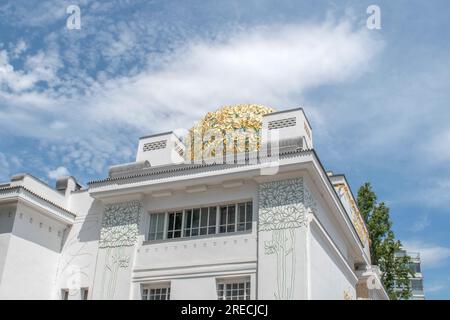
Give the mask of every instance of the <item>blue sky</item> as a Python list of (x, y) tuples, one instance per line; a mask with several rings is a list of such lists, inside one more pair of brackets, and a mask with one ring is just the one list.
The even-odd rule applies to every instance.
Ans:
[[(430, 299), (450, 299), (450, 165), (450, 25), (448, 1), (320, 1), (273, 1), (269, 0), (237, 1), (128, 1), (56, 0), (42, 1), (0, 1), (0, 181), (5, 181), (16, 172), (29, 172), (53, 185), (56, 175), (71, 173), (83, 183), (106, 175), (107, 166), (134, 160), (138, 136), (155, 132), (188, 128), (206, 112), (225, 104), (242, 103), (258, 103), (281, 109), (303, 106), (312, 124), (316, 150), (325, 166), (336, 173), (345, 173), (355, 193), (363, 182), (370, 181), (381, 200), (390, 206), (396, 234), (408, 248), (422, 252), (426, 295)], [(65, 9), (73, 3), (81, 7), (81, 30), (67, 30)], [(366, 8), (373, 3), (381, 8), (381, 30), (368, 30)]]

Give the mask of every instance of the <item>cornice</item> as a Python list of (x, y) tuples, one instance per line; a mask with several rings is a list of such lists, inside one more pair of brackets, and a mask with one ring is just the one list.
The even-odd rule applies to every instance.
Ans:
[(69, 211), (48, 200), (23, 186), (13, 186), (11, 187), (0, 188), (0, 200), (21, 199), (45, 209), (48, 212), (56, 218), (63, 221), (67, 223), (73, 223), (77, 215)]

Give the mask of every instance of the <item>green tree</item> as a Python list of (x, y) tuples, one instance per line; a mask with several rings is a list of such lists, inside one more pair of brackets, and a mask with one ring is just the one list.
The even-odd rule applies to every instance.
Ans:
[[(376, 194), (373, 191), (370, 183), (366, 183), (358, 189), (357, 204), (367, 226), (369, 234), (371, 259), (372, 264), (379, 266), (382, 273), (382, 281), (391, 299), (408, 299), (411, 295), (411, 290), (409, 277), (413, 274), (409, 267), (410, 258), (407, 256), (399, 256), (395, 254), (402, 248), (401, 241), (395, 239), (395, 235), (392, 229), (392, 221), (390, 218), (389, 209), (384, 202), (378, 203)], [(394, 290), (397, 285), (401, 290)]]

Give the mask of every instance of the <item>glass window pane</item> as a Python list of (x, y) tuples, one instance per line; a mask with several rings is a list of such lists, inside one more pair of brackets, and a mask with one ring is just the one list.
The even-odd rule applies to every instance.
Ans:
[(234, 224), (235, 222), (235, 213), (236, 209), (235, 205), (231, 205), (229, 206), (228, 207), (228, 220), (227, 224)]
[(234, 300), (249, 299), (250, 297), (250, 282), (246, 281), (241, 281), (237, 280), (232, 282), (223, 283), (219, 283), (217, 287), (217, 291), (218, 299), (230, 300)]
[(168, 230), (171, 231), (174, 229), (174, 213), (169, 213), (168, 215), (169, 217)]
[(200, 226), (202, 227), (206, 227), (208, 224), (208, 208), (202, 208), (201, 211), (201, 221)]
[(239, 203), (239, 215), (238, 222), (241, 223), (245, 222), (246, 217), (245, 210), (245, 203), (241, 203), (240, 205)]
[(150, 217), (150, 233), (155, 233), (157, 228), (157, 219), (158, 215), (156, 214), (151, 214)]
[(157, 214), (151, 214), (150, 217), (150, 230), (148, 240), (159, 240), (163, 239), (164, 227), (164, 222), (165, 214), (163, 213), (159, 213)]
[(251, 221), (253, 220), (252, 216), (253, 218), (253, 211), (252, 202), (247, 202), (246, 211), (247, 219), (246, 217), (247, 222)]
[(215, 226), (216, 224), (216, 207), (210, 207), (209, 210), (209, 226)]
[(199, 227), (200, 217), (200, 209), (194, 209), (193, 212), (193, 219), (192, 226), (193, 228), (197, 228)]
[(191, 227), (192, 211), (193, 210), (186, 210), (185, 215), (185, 228), (188, 229)]
[(178, 212), (176, 213), (175, 228), (177, 230), (181, 230), (182, 224), (182, 212)]
[(157, 233), (164, 232), (164, 227), (165, 213), (162, 213), (158, 214), (158, 223), (157, 230), (155, 231), (159, 232)]
[(225, 225), (227, 222), (227, 208), (226, 206), (222, 206), (221, 208), (220, 206), (220, 225)]

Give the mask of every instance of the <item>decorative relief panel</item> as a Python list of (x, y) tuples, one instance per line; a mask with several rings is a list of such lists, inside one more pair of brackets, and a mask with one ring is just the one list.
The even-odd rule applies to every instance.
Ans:
[(368, 245), (369, 237), (364, 221), (360, 212), (348, 188), (346, 184), (336, 184), (335, 187), (337, 192), (341, 198), (345, 198), (349, 204), (351, 209), (351, 219), (354, 226), (357, 232), (357, 233), (364, 245)]
[(293, 299), (294, 293), (296, 254), (295, 250), (296, 236), (297, 229), (306, 225), (308, 214), (315, 211), (317, 206), (311, 194), (304, 184), (303, 178), (299, 178), (260, 184), (259, 193), (259, 231), (271, 232), (272, 240), (264, 242), (264, 251), (265, 255), (275, 255), (277, 270), (276, 278), (277, 280), (276, 292), (274, 294), (274, 299)]
[(132, 246), (136, 243), (138, 234), (138, 225), (142, 204), (138, 201), (128, 202), (108, 205), (105, 209), (100, 237), (100, 241), (99, 248), (128, 246)]
[(103, 218), (100, 238), (99, 247), (104, 249), (104, 257), (102, 269), (101, 291), (100, 296), (101, 299), (114, 299), (116, 294), (116, 290), (120, 283), (129, 283), (130, 279), (121, 271), (126, 271), (129, 267), (131, 259), (132, 248), (136, 243), (139, 232), (138, 229), (140, 215), (142, 208), (142, 204), (138, 201), (127, 202), (114, 204), (106, 206)]

